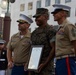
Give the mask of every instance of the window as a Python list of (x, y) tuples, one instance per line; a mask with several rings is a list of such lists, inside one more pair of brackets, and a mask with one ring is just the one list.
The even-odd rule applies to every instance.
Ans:
[(25, 4), (21, 4), (20, 7), (20, 11), (24, 11), (25, 7)]
[(50, 6), (51, 0), (46, 0), (45, 3), (46, 8), (48, 6)]
[(33, 6), (33, 3), (31, 2), (29, 3), (28, 4), (28, 10), (31, 10)]
[(76, 22), (75, 25), (76, 27)]
[(66, 13), (68, 14), (67, 17), (70, 17), (70, 14), (71, 10), (68, 10), (70, 11)]
[(60, 0), (55, 0), (55, 4), (60, 4)]
[(28, 15), (29, 18), (32, 18), (32, 15)]
[(47, 13), (49, 14), (48, 21), (50, 18), (50, 12)]
[(72, 1), (70, 0), (65, 0), (65, 3), (70, 2)]
[(75, 17), (76, 15), (76, 8), (75, 10)]
[(35, 7), (40, 8), (41, 6), (41, 0), (40, 0), (38, 1), (37, 2), (37, 6)]

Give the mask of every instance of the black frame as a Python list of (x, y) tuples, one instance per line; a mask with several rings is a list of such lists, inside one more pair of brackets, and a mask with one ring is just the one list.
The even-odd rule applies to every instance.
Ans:
[[(41, 59), (42, 51), (43, 50), (43, 45), (34, 45), (31, 47), (31, 54), (30, 54), (30, 58), (28, 64), (27, 70), (34, 70), (37, 71), (38, 70), (38, 66), (39, 66), (40, 60)], [(34, 63), (31, 63), (31, 61)], [(32, 66), (31, 68), (30, 66)], [(33, 64), (31, 65), (31, 64)]]

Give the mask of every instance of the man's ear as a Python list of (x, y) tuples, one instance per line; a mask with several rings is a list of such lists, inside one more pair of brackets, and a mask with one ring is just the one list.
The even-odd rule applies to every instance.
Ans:
[(30, 24), (28, 24), (27, 27), (28, 29), (30, 26)]
[(63, 17), (65, 14), (65, 12), (63, 11), (61, 11), (60, 15)]

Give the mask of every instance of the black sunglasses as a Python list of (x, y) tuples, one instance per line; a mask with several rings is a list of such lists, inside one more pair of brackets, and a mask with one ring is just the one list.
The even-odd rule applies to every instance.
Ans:
[(0, 45), (3, 45), (3, 43), (0, 43)]

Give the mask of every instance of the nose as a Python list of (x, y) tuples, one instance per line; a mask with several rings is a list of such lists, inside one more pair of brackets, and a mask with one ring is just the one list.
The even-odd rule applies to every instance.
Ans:
[(19, 23), (18, 26), (20, 25)]
[(18, 26), (22, 25), (20, 24), (19, 22)]
[(35, 18), (35, 21), (37, 21), (37, 18)]
[(53, 16), (55, 15), (54, 13)]

